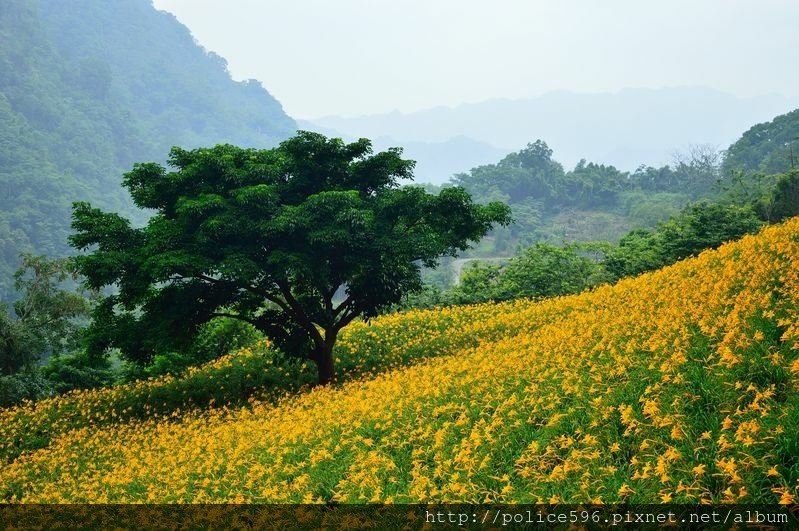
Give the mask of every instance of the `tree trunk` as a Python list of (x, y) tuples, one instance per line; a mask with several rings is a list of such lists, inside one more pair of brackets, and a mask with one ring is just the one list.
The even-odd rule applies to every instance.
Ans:
[(315, 349), (313, 358), (318, 370), (318, 385), (327, 385), (335, 382), (335, 369), (333, 357), (333, 343), (326, 341)]

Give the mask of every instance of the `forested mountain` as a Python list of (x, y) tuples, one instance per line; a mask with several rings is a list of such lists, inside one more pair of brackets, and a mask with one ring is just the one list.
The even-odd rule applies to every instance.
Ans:
[(779, 179), (779, 175), (799, 167), (799, 109), (750, 128), (725, 151), (708, 145), (694, 145), (683, 151), (676, 151), (670, 164), (657, 167), (642, 165), (633, 171), (623, 171), (613, 166), (580, 160), (572, 169), (565, 168), (546, 141), (538, 140), (492, 164), (484, 164), (453, 176), (447, 185), (462, 185), (479, 201), (501, 200), (512, 207), (516, 222), (511, 227), (493, 230), (492, 237), (482, 242), (478, 254), (496, 256), (511, 252), (518, 245), (527, 246), (539, 241), (554, 243), (591, 240), (616, 240), (631, 229), (649, 228), (675, 214), (688, 204), (703, 200), (731, 202), (755, 202), (769, 195)]
[(477, 166), (467, 172), (457, 174), (444, 186), (461, 185), (479, 202), (498, 200), (511, 206), (515, 222), (510, 226), (493, 230), (477, 249), (466, 253), (465, 256), (506, 256), (537, 242), (559, 243), (575, 241), (607, 240), (615, 241), (632, 228), (651, 227), (677, 213), (686, 205), (696, 200), (716, 198), (721, 194), (726, 182), (720, 170), (721, 152), (705, 147), (697, 146), (677, 156), (674, 164), (658, 167), (642, 166), (633, 172), (622, 171), (613, 166), (581, 160), (571, 169), (565, 168), (554, 156), (553, 151), (544, 140), (537, 140), (517, 152), (510, 153), (496, 163)]
[(163, 161), (172, 145), (191, 147), (228, 142), (243, 146), (270, 147), (292, 134), (296, 127), (277, 101), (256, 81), (235, 82), (231, 79), (224, 59), (203, 49), (171, 14), (155, 10), (149, 0), (1, 0), (0, 5), (0, 294), (4, 300), (10, 295), (10, 278), (22, 250), (58, 256), (69, 252), (67, 240), (72, 201), (87, 200), (103, 208), (132, 213), (132, 206), (121, 186), (122, 173), (129, 170), (136, 161)]
[(773, 120), (755, 125), (745, 132), (742, 137), (729, 147), (724, 165), (725, 171), (740, 169), (749, 172), (761, 172), (767, 174), (781, 173), (799, 167), (799, 108), (788, 113), (775, 117)]

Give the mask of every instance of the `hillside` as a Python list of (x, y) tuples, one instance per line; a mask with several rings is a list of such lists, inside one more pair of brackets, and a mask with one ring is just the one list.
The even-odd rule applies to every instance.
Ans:
[(769, 121), (757, 124), (748, 129), (739, 139), (728, 148), (727, 155), (724, 166), (725, 171), (741, 169), (747, 172), (762, 172), (767, 174), (780, 173), (799, 167), (799, 109), (780, 115)]
[(163, 161), (172, 145), (194, 147), (225, 142), (258, 147), (271, 146), (294, 133), (295, 123), (284, 113), (279, 103), (255, 81), (233, 82), (223, 59), (198, 47), (188, 30), (171, 15), (156, 11), (148, 0), (123, 0), (108, 2), (101, 0), (4, 0), (0, 5), (0, 181), (3, 193), (0, 197), (0, 297), (6, 299), (10, 293), (10, 278), (22, 250), (56, 256), (68, 254), (67, 239), (72, 201), (88, 200), (103, 208), (131, 213), (133, 208), (121, 186), (122, 173), (131, 169), (134, 162)]
[(726, 183), (719, 170), (720, 156), (718, 151), (698, 148), (687, 154), (673, 166), (641, 167), (634, 172), (623, 172), (615, 167), (582, 160), (571, 169), (567, 169), (556, 159), (550, 145), (539, 139), (519, 151), (508, 154), (497, 162), (474, 167), (467, 172), (456, 174), (446, 186), (456, 185), (465, 188), (475, 200), (482, 203), (498, 200), (509, 204), (515, 221), (508, 227), (495, 228), (476, 248), (465, 251), (462, 257), (509, 257), (540, 241), (560, 245), (571, 242), (602, 241), (616, 242), (632, 229), (651, 228), (675, 215), (689, 203), (705, 200), (715, 201), (722, 198)]
[[(575, 296), (393, 315), (349, 328), (337, 355), (358, 374), (339, 386), (291, 392), (278, 400), (252, 398), (247, 405), (183, 412), (177, 404), (181, 388), (174, 387), (172, 411), (160, 409), (168, 400), (136, 389), (176, 386), (174, 380), (136, 384), (127, 390), (80, 393), (2, 412), (0, 448), (7, 449), (22, 443), (39, 450), (7, 455), (10, 461), (0, 469), (0, 500), (32, 502), (411, 502), (418, 501), (511, 502), (737, 502), (797, 503), (799, 488), (799, 217), (664, 269)], [(223, 390), (231, 379), (223, 361), (186, 376), (211, 389)], [(134, 409), (159, 412), (149, 418), (122, 418)], [(237, 355), (250, 360), (252, 350)]]

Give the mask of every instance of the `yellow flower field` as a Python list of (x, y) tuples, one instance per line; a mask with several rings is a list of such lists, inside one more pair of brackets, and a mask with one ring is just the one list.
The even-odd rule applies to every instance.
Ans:
[[(0, 500), (18, 502), (417, 502), (421, 501), (508, 502), (744, 502), (797, 503), (799, 492), (799, 218), (656, 272), (571, 297), (393, 315), (349, 329), (338, 354), (361, 372), (339, 387), (309, 389), (274, 400), (252, 398), (245, 406), (190, 411), (141, 420), (92, 423), (83, 416), (48, 439), (45, 447), (16, 456), (0, 469)], [(80, 409), (81, 393), (1, 414), (21, 425), (66, 399)], [(373, 349), (365, 358), (397, 366), (374, 375), (371, 367), (357, 367), (358, 354)], [(9, 445), (30, 431), (4, 429), (0, 444)]]
[[(13, 460), (21, 452), (46, 446), (51, 438), (80, 427), (94, 427), (153, 417), (173, 417), (188, 410), (241, 403), (256, 397), (264, 401), (303, 391), (316, 379), (306, 363), (291, 365), (278, 358), (269, 341), (265, 340), (175, 377), (170, 375), (105, 389), (71, 392), (66, 395), (0, 411), (0, 462)], [(517, 302), (503, 305), (484, 304), (463, 308), (412, 312), (384, 316), (369, 323), (356, 322), (343, 330), (336, 349), (339, 377), (343, 381), (404, 366), (427, 357), (451, 354), (468, 345), (474, 345), (515, 331), (519, 325), (503, 326), (490, 317), (510, 311)]]

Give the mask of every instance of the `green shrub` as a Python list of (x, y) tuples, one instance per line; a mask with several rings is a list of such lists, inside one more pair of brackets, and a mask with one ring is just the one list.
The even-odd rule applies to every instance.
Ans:
[(257, 342), (263, 336), (255, 328), (248, 324), (238, 320), (224, 317), (215, 319), (202, 326), (195, 340), (186, 352), (169, 352), (156, 354), (148, 365), (142, 366), (132, 363), (124, 363), (124, 380), (131, 381), (170, 374), (175, 376), (183, 373), (190, 367), (196, 367), (219, 358), (224, 355)]
[(53, 390), (48, 380), (44, 378), (42, 374), (37, 371), (25, 371), (14, 375), (0, 376), (0, 407), (8, 407), (16, 405), (26, 400), (37, 400), (49, 396), (53, 394)]
[(51, 357), (46, 365), (41, 368), (42, 373), (55, 392), (62, 394), (72, 390), (81, 389), (93, 389), (112, 385), (118, 377), (118, 372), (114, 371), (107, 359), (94, 360), (82, 353), (72, 355)]

